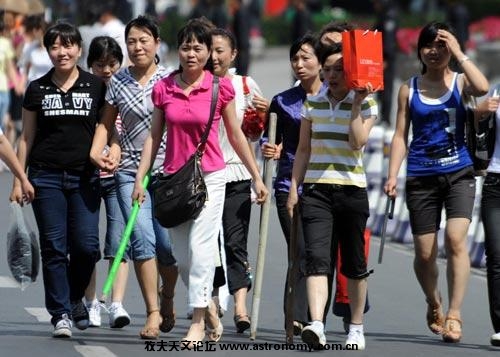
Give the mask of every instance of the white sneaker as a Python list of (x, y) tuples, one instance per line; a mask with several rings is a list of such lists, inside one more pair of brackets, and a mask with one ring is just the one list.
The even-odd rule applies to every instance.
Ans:
[(98, 300), (94, 300), (90, 302), (85, 303), (88, 310), (89, 316), (89, 327), (97, 327), (101, 326), (101, 305)]
[(326, 345), (326, 337), (324, 331), (324, 326), (322, 322), (317, 321), (313, 321), (310, 325), (307, 326), (302, 329), (301, 337), (304, 343), (308, 345), (312, 346), (312, 348), (316, 350), (321, 349)]
[(123, 307), (121, 303), (118, 303), (114, 302), (116, 303), (112, 303), (109, 309), (109, 323), (111, 328), (121, 328), (130, 324), (130, 317), (126, 310)]
[(69, 318), (67, 314), (63, 314), (60, 319), (56, 324), (54, 328), (53, 335), (54, 338), (68, 338), (72, 336), (72, 332), (71, 330), (72, 326), (72, 322)]
[(365, 348), (365, 340), (363, 332), (363, 330), (351, 327), (348, 334), (345, 344), (345, 348), (349, 350), (364, 350)]
[(490, 341), (491, 345), (496, 346), (500, 346), (500, 332), (493, 334), (490, 339)]

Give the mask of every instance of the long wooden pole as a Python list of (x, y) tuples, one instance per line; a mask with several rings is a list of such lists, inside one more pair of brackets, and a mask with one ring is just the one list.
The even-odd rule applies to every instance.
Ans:
[[(259, 230), (259, 240), (255, 279), (252, 306), (250, 339), (255, 341), (261, 297), (261, 292), (263, 277), (267, 240), (269, 216), (271, 201), (271, 195), (268, 195), (267, 200), (262, 205), (261, 210)], [(272, 192), (272, 178), (274, 170), (274, 158), (266, 158), (264, 165), (264, 183), (269, 191)], [(276, 127), (277, 117), (275, 113), (271, 113), (268, 132), (269, 144), (275, 145)]]

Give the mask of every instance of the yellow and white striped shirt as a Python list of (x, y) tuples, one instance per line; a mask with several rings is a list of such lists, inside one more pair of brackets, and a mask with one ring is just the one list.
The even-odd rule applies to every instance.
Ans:
[[(324, 90), (315, 96), (308, 98), (304, 104), (302, 113), (303, 119), (311, 121), (311, 154), (304, 180), (304, 183), (318, 183), (348, 185), (352, 185), (360, 187), (367, 187), (366, 178), (362, 160), (364, 148), (354, 151), (349, 145), (348, 138), (349, 126), (354, 95), (354, 91), (350, 91), (343, 100), (332, 107), (327, 95), (328, 90)], [(378, 106), (373, 96), (368, 96), (363, 102), (361, 108), (361, 115), (364, 120), (373, 116), (378, 117)]]

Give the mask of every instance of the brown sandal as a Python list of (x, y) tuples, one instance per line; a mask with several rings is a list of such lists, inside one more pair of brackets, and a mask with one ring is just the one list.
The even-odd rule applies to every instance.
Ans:
[(457, 343), (461, 340), (462, 334), (462, 321), (458, 318), (450, 316), (447, 316), (445, 320), (444, 329), (442, 337), (444, 342)]
[(140, 332), (140, 335), (141, 339), (148, 340), (154, 340), (158, 338), (160, 333), (160, 331), (159, 326), (160, 326), (162, 322), (161, 315), (160, 318), (160, 324), (156, 327), (148, 326), (148, 320), (151, 314), (161, 311), (158, 309), (153, 309), (155, 310), (148, 311), (147, 314), (147, 318), (146, 323), (144, 327)]
[(247, 330), (251, 326), (249, 316), (248, 314), (242, 314), (240, 315), (235, 315), (233, 319), (236, 327), (237, 333), (242, 333)]
[(163, 287), (160, 290), (160, 314), (162, 318), (162, 322), (159, 328), (163, 333), (167, 333), (171, 331), (175, 325), (176, 321), (176, 314), (174, 308), (174, 304), (173, 300), (174, 296), (168, 296), (163, 293)]
[(435, 334), (442, 334), (444, 329), (444, 325), (445, 321), (443, 311), (442, 313), (441, 296), (439, 305), (432, 305), (427, 298), (427, 304), (428, 304), (426, 317), (428, 326), (431, 331)]

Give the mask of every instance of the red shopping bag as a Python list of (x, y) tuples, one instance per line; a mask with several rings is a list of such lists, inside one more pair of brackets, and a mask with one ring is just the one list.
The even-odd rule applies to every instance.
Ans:
[(347, 85), (350, 89), (363, 88), (370, 82), (373, 88), (382, 90), (384, 85), (383, 80), (383, 69), (384, 65), (383, 60), (382, 33), (377, 31), (362, 30), (358, 29), (357, 30), (345, 31), (342, 34), (343, 61), (344, 73)]

